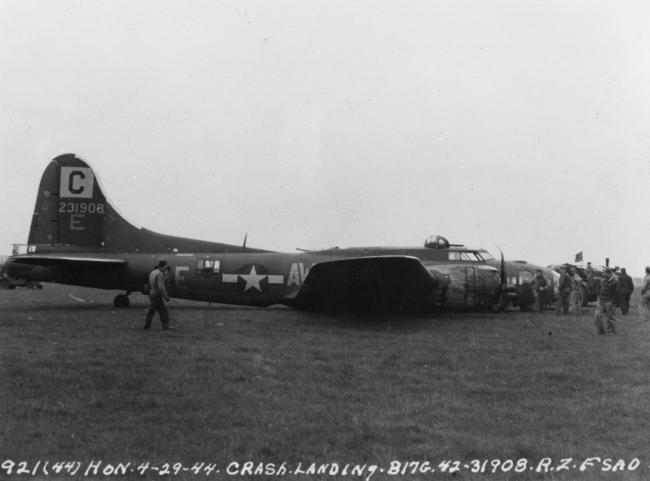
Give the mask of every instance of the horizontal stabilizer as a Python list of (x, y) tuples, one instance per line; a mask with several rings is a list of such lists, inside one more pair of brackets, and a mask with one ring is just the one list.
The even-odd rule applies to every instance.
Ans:
[(7, 262), (21, 264), (41, 266), (76, 266), (83, 267), (104, 268), (119, 267), (127, 264), (126, 260), (107, 258), (99, 258), (60, 256), (24, 255), (26, 256), (15, 256), (10, 258)]

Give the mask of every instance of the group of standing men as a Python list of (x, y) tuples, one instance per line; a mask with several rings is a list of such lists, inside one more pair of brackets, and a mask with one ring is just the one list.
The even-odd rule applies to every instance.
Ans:
[[(627, 273), (625, 268), (617, 269), (608, 268), (604, 270), (603, 276), (597, 286), (597, 304), (595, 316), (595, 323), (599, 334), (615, 333), (615, 308), (619, 307), (623, 316), (629, 312), (631, 295), (634, 290), (633, 280)], [(575, 267), (571, 267), (569, 274), (564, 266), (560, 270), (558, 303), (556, 309), (556, 314), (568, 314), (570, 309), (577, 316), (583, 315), (582, 307), (584, 303), (585, 281), (580, 275)], [(647, 312), (650, 312), (650, 267), (647, 267), (642, 292), (642, 306), (647, 303)], [(593, 271), (590, 266), (586, 270), (587, 282), (593, 282)], [(606, 324), (603, 324), (603, 317), (606, 317)]]

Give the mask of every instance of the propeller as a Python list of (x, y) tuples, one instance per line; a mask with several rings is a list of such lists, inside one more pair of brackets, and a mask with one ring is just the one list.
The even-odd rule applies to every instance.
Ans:
[(500, 247), (498, 245), (497, 247), (501, 255), (500, 262), (500, 279), (502, 287), (502, 289), (504, 289), (507, 283), (507, 275), (505, 265), (504, 255)]
[(500, 282), (499, 303), (498, 301), (497, 311), (503, 311), (505, 308), (507, 296), (507, 274), (505, 264), (504, 255), (500, 247), (497, 244), (497, 247), (500, 253)]

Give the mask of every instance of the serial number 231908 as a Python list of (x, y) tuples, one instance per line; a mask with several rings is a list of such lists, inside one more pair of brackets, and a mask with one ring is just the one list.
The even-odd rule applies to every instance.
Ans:
[(84, 202), (59, 202), (58, 209), (58, 213), (71, 214), (104, 214), (104, 203)]

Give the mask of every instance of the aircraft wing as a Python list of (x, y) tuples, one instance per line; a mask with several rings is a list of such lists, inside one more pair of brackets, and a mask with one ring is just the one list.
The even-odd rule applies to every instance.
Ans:
[(49, 267), (53, 266), (68, 267), (99, 268), (110, 268), (123, 266), (127, 264), (125, 260), (113, 258), (95, 258), (89, 257), (34, 255), (25, 255), (23, 256), (14, 256), (8, 259), (7, 263), (14, 263), (18, 264), (42, 266)]
[(317, 307), (339, 307), (354, 308), (383, 307), (413, 303), (424, 299), (438, 283), (437, 279), (431, 274), (418, 258), (409, 256), (373, 256), (326, 261), (313, 266), (294, 300), (296, 305), (304, 308)]

